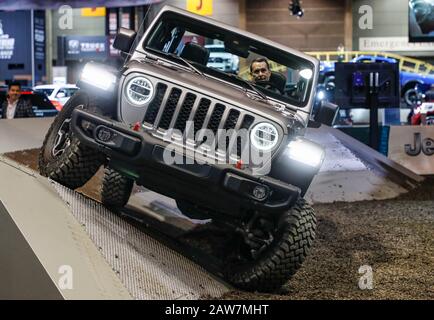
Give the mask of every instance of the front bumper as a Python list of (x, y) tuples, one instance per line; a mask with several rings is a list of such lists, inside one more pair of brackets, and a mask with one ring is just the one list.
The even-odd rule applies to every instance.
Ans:
[(278, 212), (290, 208), (299, 197), (301, 192), (298, 187), (267, 176), (254, 176), (243, 170), (230, 165), (198, 164), (191, 159), (187, 160), (185, 155), (180, 155), (186, 160), (179, 164), (169, 164), (163, 159), (167, 144), (164, 141), (147, 132), (137, 132), (120, 122), (112, 120), (82, 109), (75, 109), (72, 116), (72, 126), (74, 133), (81, 142), (106, 154), (110, 160), (110, 166), (133, 178), (141, 184), (150, 189), (170, 197), (183, 200), (206, 207), (234, 215), (238, 215), (246, 209), (258, 209), (268, 212)]

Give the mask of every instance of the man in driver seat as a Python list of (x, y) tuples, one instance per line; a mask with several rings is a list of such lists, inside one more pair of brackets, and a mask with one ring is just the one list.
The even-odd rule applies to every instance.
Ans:
[(280, 73), (271, 71), (269, 63), (266, 58), (261, 57), (253, 60), (250, 66), (251, 77), (252, 77), (254, 83), (267, 89), (275, 92), (280, 94), (284, 94), (286, 80), (285, 76)]
[(269, 65), (269, 64), (266, 58), (261, 57), (253, 60), (250, 66), (250, 70), (252, 78), (255, 83), (262, 81), (270, 81), (271, 71)]

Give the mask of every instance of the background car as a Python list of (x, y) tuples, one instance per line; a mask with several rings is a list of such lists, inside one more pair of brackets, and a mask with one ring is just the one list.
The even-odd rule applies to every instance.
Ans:
[(209, 51), (210, 53), (207, 65), (209, 67), (217, 69), (224, 72), (237, 73), (239, 69), (239, 60), (238, 56), (232, 54), (225, 51), (225, 48), (223, 44), (210, 44), (205, 46)]
[[(36, 117), (48, 117), (57, 115), (58, 111), (52, 103), (46, 94), (42, 92), (35, 92), (32, 88), (26, 87), (22, 87), (22, 91), (21, 94), (23, 99), (27, 99), (31, 102), (34, 113)], [(8, 86), (0, 86), (0, 109), (1, 111), (1, 106), (6, 99), (8, 88)]]
[(59, 112), (63, 106), (68, 100), (79, 88), (75, 85), (71, 84), (59, 85), (50, 84), (52, 85), (40, 85), (33, 88), (37, 92), (41, 92), (47, 95), (49, 99), (54, 106)]
[[(400, 78), (401, 96), (406, 104), (409, 106), (414, 106), (417, 101), (419, 95), (424, 93), (429, 90), (434, 83), (434, 74), (422, 74), (400, 70)], [(326, 86), (327, 86), (329, 82), (334, 82), (335, 63), (328, 61), (321, 61), (320, 70), (320, 82)], [(388, 57), (362, 55), (352, 59), (351, 62), (378, 63), (399, 63), (396, 59)]]

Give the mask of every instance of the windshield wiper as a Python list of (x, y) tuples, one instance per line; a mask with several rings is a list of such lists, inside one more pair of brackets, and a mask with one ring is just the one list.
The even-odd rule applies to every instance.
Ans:
[(193, 71), (198, 74), (204, 77), (206, 75), (191, 63), (187, 60), (173, 53), (169, 53), (155, 49), (148, 47), (146, 47), (146, 49), (155, 53), (159, 54), (163, 54), (164, 56), (173, 58), (181, 61)]
[(268, 102), (269, 101), (267, 96), (259, 90), (252, 84), (248, 81), (235, 74), (227, 74), (227, 75), (240, 81), (248, 85), (251, 89), (252, 90), (264, 100)]
[[(246, 84), (256, 93), (261, 97), (263, 101), (272, 106), (280, 109), (282, 106), (282, 105), (271, 100), (263, 93), (253, 85), (253, 84), (246, 80), (235, 74), (227, 74), (227, 75), (240, 81)], [(246, 95), (247, 93), (247, 88), (244, 88)]]

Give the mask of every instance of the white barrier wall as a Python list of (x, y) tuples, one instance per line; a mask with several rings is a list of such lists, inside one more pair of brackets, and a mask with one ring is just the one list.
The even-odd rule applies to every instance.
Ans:
[(39, 148), (42, 146), (45, 135), (55, 117), (47, 117), (45, 118), (23, 118), (7, 120), (8, 119), (0, 119), (0, 154), (20, 150)]

